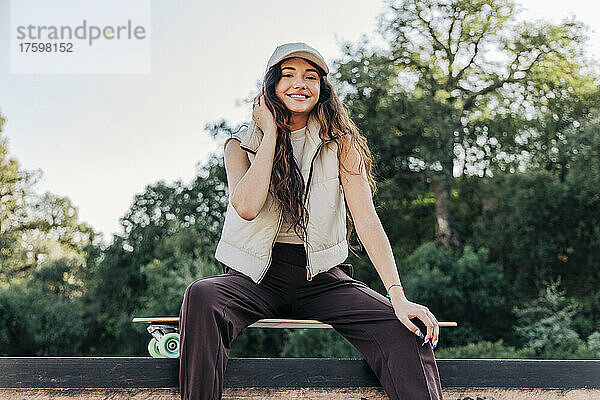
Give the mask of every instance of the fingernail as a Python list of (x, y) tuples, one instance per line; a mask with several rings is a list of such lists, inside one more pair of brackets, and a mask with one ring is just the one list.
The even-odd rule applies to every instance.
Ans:
[(437, 341), (436, 341), (432, 348), (433, 349), (435, 349), (437, 345)]
[(420, 346), (422, 347), (429, 341), (424, 341), (422, 345)]
[(419, 331), (418, 330), (418, 334), (423, 340), (424, 336), (423, 333), (422, 333)]

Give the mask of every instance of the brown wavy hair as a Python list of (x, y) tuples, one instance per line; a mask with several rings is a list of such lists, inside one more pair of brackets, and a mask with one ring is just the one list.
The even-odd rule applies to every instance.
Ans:
[[(285, 58), (270, 68), (265, 75), (263, 86), (266, 99), (266, 105), (274, 116), (277, 128), (277, 138), (269, 191), (282, 208), (287, 222), (291, 224), (295, 233), (300, 237), (305, 237), (308, 220), (308, 211), (303, 201), (306, 188), (300, 170), (295, 161), (290, 136), (291, 113), (280, 99), (276, 96), (275, 87), (281, 78), (281, 64), (286, 60)], [(352, 174), (365, 174), (373, 196), (376, 190), (376, 182), (373, 176), (373, 159), (366, 140), (348, 114), (347, 110), (336, 94), (323, 69), (311, 61), (305, 60), (318, 70), (320, 80), (320, 93), (318, 101), (310, 113), (316, 115), (321, 125), (319, 135), (322, 140), (334, 139), (337, 144), (338, 167), (343, 166), (344, 170)], [(345, 160), (350, 150), (349, 146), (356, 148), (362, 157), (358, 172), (351, 171), (340, 161)], [(350, 212), (346, 203), (347, 239), (349, 244), (353, 225)]]

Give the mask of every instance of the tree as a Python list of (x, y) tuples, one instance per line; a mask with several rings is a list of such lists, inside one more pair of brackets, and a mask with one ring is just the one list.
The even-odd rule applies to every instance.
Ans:
[(20, 172), (18, 164), (16, 160), (8, 158), (7, 140), (1, 136), (5, 120), (0, 114), (0, 264), (2, 267), (0, 273), (4, 270), (18, 268), (14, 254), (19, 251), (18, 246), (18, 233), (10, 228), (16, 224), (17, 215), (19, 214), (19, 207), (22, 203), (24, 195), (22, 184), (25, 179)]
[[(15, 159), (9, 159), (6, 140), (0, 136), (0, 267), (0, 285), (6, 286), (11, 283), (23, 284), (30, 278), (32, 273), (40, 268), (46, 263), (62, 259), (85, 260), (87, 246), (93, 246), (97, 235), (90, 226), (79, 222), (77, 209), (68, 198), (57, 196), (51, 193), (37, 194), (34, 187), (41, 177), (41, 171), (24, 171)], [(4, 120), (0, 116), (0, 135)], [(71, 279), (79, 279), (75, 275), (71, 275)]]
[[(461, 241), (454, 227), (450, 204), (456, 175), (467, 173), (492, 175), (490, 168), (480, 167), (470, 171), (460, 168), (460, 155), (467, 163), (484, 160), (492, 164), (499, 160), (494, 157), (501, 147), (514, 148), (515, 138), (525, 118), (522, 111), (536, 106), (532, 99), (542, 99), (544, 95), (539, 86), (551, 76), (553, 80), (579, 71), (583, 26), (575, 21), (558, 24), (515, 22), (515, 4), (508, 0), (391, 0), (388, 11), (381, 16), (380, 31), (390, 45), (390, 49), (375, 51), (370, 54), (363, 48), (346, 45), (345, 54), (353, 59), (341, 63), (336, 78), (347, 85), (347, 103), (361, 128), (371, 128), (375, 125), (396, 143), (402, 142), (406, 147), (402, 154), (410, 153), (403, 162), (398, 162), (393, 152), (376, 152), (393, 157), (387, 165), (408, 174), (422, 175), (431, 186), (435, 195), (435, 236), (439, 247), (458, 248)], [(363, 129), (371, 142), (385, 142), (367, 129)], [(395, 110), (398, 115), (395, 119), (388, 116)], [(410, 122), (397, 122), (403, 118), (411, 118)], [(493, 55), (500, 56), (500, 60), (493, 60)], [(495, 130), (489, 131), (495, 120)], [(383, 112), (383, 121), (377, 117)], [(370, 117), (376, 121), (365, 122)]]

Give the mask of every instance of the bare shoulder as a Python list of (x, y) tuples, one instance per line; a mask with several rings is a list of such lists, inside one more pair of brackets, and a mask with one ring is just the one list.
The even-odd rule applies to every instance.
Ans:
[(224, 157), (225, 167), (227, 175), (229, 191), (230, 195), (233, 192), (238, 183), (248, 170), (250, 166), (250, 162), (247, 153), (240, 146), (240, 139), (233, 137), (227, 139), (225, 144)]
[(349, 175), (357, 174), (364, 175), (364, 168), (362, 168), (364, 163), (362, 156), (358, 148), (358, 145), (349, 133), (340, 137), (340, 144), (342, 145), (343, 151), (340, 158), (340, 174), (346, 179), (350, 179)]
[(240, 145), (240, 141), (234, 138), (228, 138), (225, 144), (225, 160), (226, 168), (228, 169), (231, 167), (241, 166), (245, 166), (247, 171), (250, 164), (246, 151), (242, 149)]

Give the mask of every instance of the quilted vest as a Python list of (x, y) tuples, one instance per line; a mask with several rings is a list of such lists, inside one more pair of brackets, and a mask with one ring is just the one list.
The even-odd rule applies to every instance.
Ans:
[[(324, 140), (319, 137), (320, 123), (312, 113), (307, 122), (306, 139), (302, 159), (301, 173), (305, 183), (306, 191), (303, 196), (308, 212), (307, 234), (304, 243), (307, 256), (307, 280), (311, 280), (317, 274), (325, 271), (345, 261), (348, 255), (348, 244), (346, 238), (346, 212), (345, 201), (338, 170), (337, 143), (332, 139)], [(283, 211), (269, 192), (263, 207), (253, 220), (247, 221), (239, 216), (229, 198), (221, 236), (215, 251), (215, 258), (222, 263), (248, 276), (257, 284), (264, 278), (272, 260), (272, 250), (283, 219)], [(233, 138), (240, 140), (240, 147), (247, 152), (250, 163), (253, 161), (264, 134), (253, 120), (225, 143)]]

